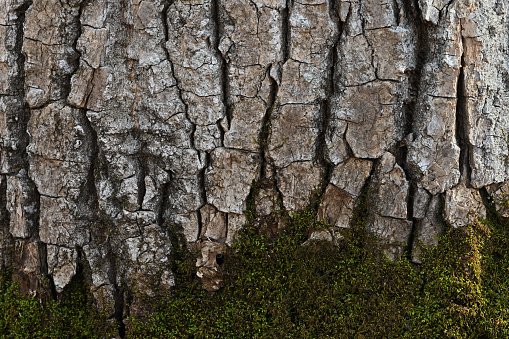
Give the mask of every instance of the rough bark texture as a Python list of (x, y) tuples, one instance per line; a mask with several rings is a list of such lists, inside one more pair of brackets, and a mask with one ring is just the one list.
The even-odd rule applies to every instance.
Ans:
[(0, 0), (0, 266), (12, 267), (25, 292), (60, 293), (79, 270), (86, 266), (92, 289), (101, 307), (120, 320), (125, 311), (124, 301), (140, 292), (149, 295), (175, 284), (172, 269), (172, 236), (179, 231), (191, 247), (201, 250), (196, 266), (212, 291), (221, 285), (213, 278), (219, 252), (232, 243), (246, 219), (247, 201), (252, 201), (260, 224), (275, 211), (296, 212), (319, 200), (318, 217), (333, 226), (326, 238), (349, 225), (357, 207), (369, 203), (367, 230), (378, 235), (389, 258), (398, 259), (409, 248), (413, 260), (419, 263), (422, 244), (435, 245), (445, 222), (460, 227), (485, 214), (484, 202), (491, 195), (498, 211), (506, 217), (509, 186), (509, 77), (508, 60), (509, 22), (507, 1), (501, 0), (251, 0), (125, 0)]

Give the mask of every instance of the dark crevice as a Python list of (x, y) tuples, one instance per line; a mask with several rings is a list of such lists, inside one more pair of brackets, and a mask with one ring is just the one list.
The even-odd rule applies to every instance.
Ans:
[[(422, 73), (424, 66), (428, 58), (429, 49), (429, 45), (426, 25), (423, 20), (418, 5), (418, 1), (407, 0), (402, 2), (403, 8), (398, 8), (399, 11), (403, 10), (408, 24), (412, 26), (413, 31), (416, 35), (415, 52), (415, 68), (408, 73), (409, 85), (409, 96), (403, 105), (403, 117), (402, 134), (404, 138), (400, 143), (396, 152), (396, 161), (404, 171), (409, 184), (407, 200), (407, 220), (412, 221), (412, 228), (410, 234), (409, 243), (407, 244), (408, 254), (411, 258), (411, 251), (417, 236), (417, 224), (418, 220), (414, 218), (414, 203), (418, 188), (417, 183), (419, 180), (419, 173), (416, 172), (416, 168), (408, 162), (408, 151), (409, 143), (413, 141), (409, 137), (414, 134), (415, 126), (414, 116), (416, 112), (421, 83), (423, 74)], [(395, 2), (397, 6), (397, 0)]]
[[(457, 88), (456, 117), (456, 139), (457, 143), (460, 148), (459, 168), (461, 176), (465, 182), (466, 186), (470, 187), (471, 178), (470, 155), (470, 150), (468, 136), (469, 123), (468, 116), (464, 68), (465, 64), (464, 57), (464, 51), (463, 49), (461, 57), (461, 64), (458, 77)], [(462, 42), (464, 48), (465, 40), (464, 38)]]
[(321, 188), (320, 197), (323, 195), (330, 181), (331, 176), (334, 169), (334, 164), (329, 160), (327, 148), (326, 136), (329, 129), (332, 116), (331, 105), (330, 106), (331, 99), (336, 93), (336, 68), (338, 61), (338, 47), (343, 31), (343, 23), (339, 17), (339, 5), (337, 1), (334, 0), (329, 2), (329, 14), (331, 18), (336, 24), (337, 30), (333, 45), (329, 52), (328, 61), (326, 85), (327, 91), (327, 98), (320, 104), (321, 115), (319, 123), (319, 133), (316, 142), (315, 154), (317, 155), (317, 161), (324, 170), (324, 175)]
[(201, 202), (202, 206), (207, 204), (206, 187), (205, 183), (206, 181), (206, 171), (209, 166), (210, 166), (211, 162), (211, 158), (210, 153), (206, 152), (205, 154), (204, 161), (203, 167), (200, 171), (199, 174), (198, 183), (201, 189)]
[(169, 53), (165, 46), (165, 43), (169, 40), (168, 23), (168, 12), (169, 8), (173, 3), (175, 1), (170, 0), (168, 1), (164, 1), (162, 2), (163, 8), (161, 12), (161, 21), (163, 25), (164, 31), (164, 39), (161, 44), (163, 46), (161, 46), (164, 52), (165, 50), (166, 57), (169, 61), (170, 60)]
[[(26, 100), (25, 87), (25, 55), (23, 54), (24, 32), (26, 21), (26, 12), (32, 5), (32, 1), (28, 1), (16, 9), (17, 18), (15, 24), (16, 39), (13, 48), (16, 58), (17, 76), (9, 79), (10, 87), (9, 91), (18, 99), (5, 112), (8, 119), (7, 128), (11, 134), (16, 136), (15, 148), (10, 148), (6, 154), (8, 158), (5, 162), (8, 166), (9, 175), (16, 175), (22, 183), (23, 196), (28, 197), (23, 207), (27, 213), (26, 220), (30, 237), (27, 241), (35, 243), (38, 248), (40, 270), (36, 277), (27, 277), (32, 281), (39, 281), (43, 297), (55, 298), (56, 294), (53, 279), (48, 275), (47, 246), (39, 240), (40, 195), (35, 184), (28, 175), (29, 165), (28, 155), (26, 149), (30, 139), (28, 132), (28, 124), (30, 120), (31, 110)], [(24, 264), (23, 257), (13, 258), (16, 263), (14, 268), (20, 276), (26, 276), (23, 271)], [(16, 246), (14, 237), (10, 236), (12, 246)], [(30, 206), (29, 211), (25, 208)]]
[(117, 324), (118, 332), (118, 333), (121, 339), (125, 338), (126, 328), (125, 324), (123, 320), (124, 314), (124, 307), (125, 303), (124, 298), (124, 292), (123, 288), (119, 288), (118, 286), (115, 286), (115, 319)]
[(269, 138), (271, 126), (271, 117), (274, 110), (277, 109), (277, 104), (276, 102), (278, 90), (278, 85), (275, 79), (270, 76), (271, 65), (266, 71), (266, 76), (268, 76), (270, 81), (270, 91), (265, 114), (262, 120), (262, 127), (260, 131), (258, 139), (259, 141), (259, 149), (261, 166), (260, 169), (260, 177), (262, 181), (265, 177), (266, 178), (268, 150)]
[(56, 289), (53, 278), (49, 273), (48, 263), (47, 258), (47, 244), (39, 241), (37, 243), (40, 255), (39, 262), (40, 264), (41, 276), (43, 280), (42, 286), (46, 290), (42, 292), (47, 294), (51, 299), (56, 300), (58, 295)]
[(367, 236), (366, 228), (372, 216), (369, 212), (370, 211), (371, 189), (374, 175), (380, 161), (380, 159), (374, 159), (369, 175), (360, 191), (360, 194), (356, 200), (352, 215), (349, 224), (354, 234), (352, 240), (354, 240), (354, 245), (360, 247), (364, 247), (369, 245), (366, 240)]
[(68, 74), (64, 76), (65, 81), (62, 82), (62, 98), (66, 100), (68, 105), (68, 97), (71, 91), (71, 80), (72, 76), (79, 68), (79, 62), (81, 58), (81, 52), (77, 48), (77, 44), (79, 39), (82, 34), (81, 18), (83, 9), (87, 4), (88, 1), (85, 1), (79, 5), (78, 10), (78, 14), (74, 18), (73, 24), (74, 28), (72, 31), (75, 35), (72, 42), (72, 49), (74, 53), (66, 56), (70, 59), (68, 64), (73, 66), (73, 71)]
[(170, 177), (169, 182), (164, 183), (161, 187), (160, 192), (160, 201), (157, 212), (157, 225), (162, 226), (165, 224), (164, 221), (164, 213), (168, 204), (169, 200), (170, 191), (171, 185), (172, 179), (173, 181), (172, 173), (169, 173)]
[(491, 196), (486, 188), (487, 187), (480, 187), (479, 192), (480, 196), (488, 214), (489, 215), (494, 216), (498, 218), (496, 211), (496, 207)]
[(199, 241), (201, 238), (202, 232), (204, 227), (203, 225), (203, 221), (201, 209), (197, 211), (197, 217), (198, 229), (197, 238), (193, 241)]
[(407, 123), (409, 132), (413, 126), (413, 117), (411, 114), (415, 109), (416, 103), (419, 93), (421, 80), (423, 75), (422, 72), (427, 61), (430, 50), (430, 43), (428, 35), (429, 24), (424, 21), (418, 5), (418, 0), (415, 0), (413, 5), (407, 1), (404, 2), (406, 15), (409, 20), (409, 24), (413, 25), (413, 30), (416, 35), (415, 54), (415, 69), (409, 74), (410, 86), (410, 93), (411, 101), (407, 103), (408, 110), (406, 110)]
[(17, 16), (16, 27), (16, 40), (14, 49), (17, 54), (16, 62), (19, 76), (11, 80), (11, 85), (17, 97), (19, 103), (17, 107), (12, 107), (14, 114), (13, 120), (14, 124), (7, 127), (15, 129), (10, 132), (18, 137), (17, 150), (12, 150), (11, 156), (15, 159), (11, 159), (9, 167), (14, 163), (16, 168), (9, 168), (13, 175), (17, 171), (19, 177), (23, 182), (23, 189), (29, 198), (27, 204), (31, 204), (31, 213), (27, 213), (27, 224), (30, 225), (29, 230), (31, 237), (29, 241), (37, 243), (39, 253), (40, 275), (38, 279), (42, 279), (41, 284), (43, 290), (42, 293), (47, 294), (53, 299), (56, 295), (56, 290), (52, 278), (48, 275), (47, 252), (47, 246), (40, 241), (39, 234), (40, 200), (40, 194), (35, 184), (28, 175), (29, 165), (28, 155), (26, 149), (30, 139), (28, 132), (28, 125), (31, 115), (30, 107), (26, 101), (25, 84), (25, 56), (22, 51), (24, 42), (24, 32), (26, 17), (26, 11), (33, 5), (31, 0), (18, 8), (16, 12)]
[(222, 121), (224, 119), (221, 119), (216, 122), (216, 125), (220, 133), (220, 146), (223, 147), (224, 147), (224, 140), (226, 132), (225, 128), (223, 128)]
[[(225, 217), (225, 242), (227, 238), (228, 237), (229, 225), (229, 213), (224, 213)], [(224, 259), (221, 253), (217, 254), (222, 256), (220, 257), (223, 259)], [(223, 263), (219, 263), (219, 260), (217, 260), (218, 265), (220, 265)], [(222, 240), (221, 242), (223, 243)]]
[(25, 72), (24, 68), (25, 64), (25, 57), (22, 52), (24, 40), (24, 29), (26, 17), (26, 12), (32, 5), (32, 1), (28, 1), (28, 2), (22, 5), (16, 12), (18, 18), (16, 24), (16, 40), (14, 48), (18, 55), (17, 61), (18, 73), (20, 76), (18, 81), (11, 82), (12, 86), (15, 87), (16, 94), (23, 96), (23, 100), (24, 102), (25, 92), (24, 88), (25, 82)]
[[(17, 93), (23, 106), (18, 108), (21, 117), (18, 121), (19, 125), (19, 132), (17, 134), (22, 142), (22, 147), (19, 151), (19, 156), (22, 163), (19, 170), (19, 175), (21, 180), (25, 181), (24, 189), (27, 189), (27, 196), (29, 197), (33, 212), (27, 215), (27, 224), (31, 225), (29, 232), (32, 238), (31, 240), (37, 242), (40, 252), (41, 275), (48, 278), (47, 251), (46, 244), (41, 243), (39, 237), (40, 198), (39, 192), (35, 184), (28, 175), (29, 165), (28, 156), (26, 149), (29, 142), (28, 125), (31, 115), (31, 111), (29, 106), (25, 99), (25, 57), (22, 52), (24, 40), (25, 15), (27, 11), (32, 4), (32, 0), (22, 6), (18, 9), (17, 36), (15, 48), (18, 53), (17, 63), (20, 76), (13, 84), (16, 88)], [(54, 289), (54, 285), (50, 283), (50, 287)]]
[(18, 77), (10, 79), (10, 86), (12, 90), (17, 98), (17, 107), (10, 106), (6, 116), (12, 115), (7, 123), (7, 127), (10, 131), (12, 135), (16, 135), (18, 139), (16, 142), (16, 150), (9, 149), (9, 165), (9, 172), (12, 174), (18, 172), (23, 168), (28, 170), (28, 157), (26, 152), (26, 148), (29, 142), (29, 137), (27, 129), (31, 114), (30, 108), (25, 99), (25, 55), (22, 53), (24, 40), (24, 29), (26, 17), (26, 12), (32, 4), (31, 0), (18, 8), (16, 12), (17, 18), (15, 26), (16, 32), (16, 38), (14, 50), (17, 55), (16, 64)]
[[(351, 158), (356, 157), (347, 139), (348, 126), (350, 126), (347, 123), (345, 130), (345, 131), (343, 134), (343, 141), (346, 148), (347, 155)], [(366, 159), (369, 160), (371, 159)]]
[(13, 246), (14, 240), (10, 234), (9, 229), (10, 219), (10, 215), (7, 209), (7, 175), (1, 175), (0, 178), (0, 260), (1, 258), (0, 266), (0, 270), (7, 269), (11, 264), (12, 260), (11, 256), (13, 250), (9, 249)]
[(414, 218), (414, 213), (413, 206), (414, 208), (415, 196), (419, 186), (414, 182), (409, 182), (409, 186), (407, 204), (407, 217), (406, 219), (412, 222), (412, 225), (408, 242), (406, 246), (406, 252), (409, 260), (411, 260), (412, 250), (414, 246), (414, 241), (418, 241), (417, 236), (417, 227), (418, 219)]
[(281, 210), (285, 212), (285, 214), (289, 214), (288, 213), (285, 209), (283, 199), (283, 195), (279, 188), (279, 185), (277, 177), (277, 170), (275, 166), (273, 166), (272, 169), (273, 186), (275, 191), (277, 192), (277, 202)]
[[(316, 152), (318, 162), (324, 170), (324, 175), (322, 179), (322, 185), (320, 194), (320, 198), (324, 194), (327, 187), (330, 181), (331, 176), (334, 169), (334, 164), (329, 161), (327, 154), (326, 134), (329, 127), (331, 114), (330, 101), (327, 99), (322, 102), (321, 107), (321, 119), (319, 129), (319, 134), (317, 139)], [(332, 66), (332, 72), (335, 66)]]
[(293, 0), (286, 0), (286, 6), (281, 12), (282, 25), (281, 32), (282, 35), (281, 40), (283, 64), (290, 58), (291, 40), (291, 32), (290, 21), (291, 9), (293, 6)]
[(401, 10), (398, 3), (398, 0), (393, 0), (393, 6), (395, 17), (395, 21), (397, 26), (400, 26), (400, 20)]
[(220, 16), (220, 7), (219, 0), (212, 0), (212, 5), (211, 12), (212, 20), (214, 24), (213, 33), (213, 43), (216, 54), (218, 59), (220, 63), (221, 73), (221, 86), (222, 100), (224, 105), (225, 113), (228, 123), (228, 128), (230, 128), (233, 114), (232, 106), (230, 102), (229, 87), (228, 67), (228, 63), (225, 57), (219, 49), (219, 45), (222, 31)]
[(143, 206), (143, 202), (145, 197), (146, 192), (146, 188), (145, 179), (147, 175), (147, 171), (146, 166), (147, 160), (142, 150), (142, 152), (138, 156), (136, 160), (137, 166), (136, 174), (137, 184), (137, 194), (138, 192), (137, 201), (138, 209), (142, 210)]
[(187, 120), (190, 122), (191, 126), (190, 135), (189, 133), (190, 146), (191, 148), (196, 150), (195, 141), (196, 126), (197, 126), (190, 118), (188, 114), (188, 108), (187, 103), (183, 100), (180, 89), (179, 91), (180, 99), (184, 104), (185, 108), (185, 112)]
[(95, 181), (96, 175), (99, 170), (99, 150), (97, 133), (88, 119), (86, 115), (86, 109), (80, 109), (81, 126), (84, 126), (85, 134), (90, 137), (90, 166), (86, 180), (86, 181), (82, 187), (80, 194), (80, 199), (78, 199), (77, 203), (82, 205), (81, 211), (89, 211), (91, 217), (96, 219), (99, 206), (99, 199)]
[(121, 338), (125, 338), (125, 332), (126, 328), (123, 320), (124, 318), (124, 309), (126, 305), (124, 297), (125, 295), (125, 291), (123, 287), (119, 286), (117, 274), (118, 270), (117, 265), (117, 259), (115, 254), (109, 243), (105, 244), (108, 246), (108, 252), (106, 257), (109, 261), (109, 265), (108, 276), (110, 284), (114, 287), (114, 317), (117, 323), (118, 333)]

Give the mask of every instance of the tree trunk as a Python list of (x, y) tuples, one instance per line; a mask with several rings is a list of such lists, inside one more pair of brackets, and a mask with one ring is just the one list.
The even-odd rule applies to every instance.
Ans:
[(168, 288), (175, 284), (171, 267), (174, 232), (183, 234), (189, 245), (202, 251), (198, 263), (202, 277), (215, 271), (217, 254), (233, 242), (237, 231), (246, 223), (247, 201), (253, 201), (252, 211), (261, 221), (282, 208), (286, 214), (313, 206), (334, 232), (350, 226), (350, 219), (361, 204), (369, 204), (366, 229), (380, 237), (380, 245), (392, 260), (400, 258), (405, 248), (412, 247), (412, 260), (419, 263), (421, 244), (435, 245), (445, 221), (455, 227), (471, 223), (486, 213), (484, 203), (491, 197), (501, 215), (509, 215), (504, 194), (509, 191), (509, 116), (506, 110), (509, 96), (507, 0), (313, 0), (300, 2), (291, 0), (135, 0), (117, 1), (95, 0), (0, 0), (0, 257), (3, 267), (12, 267), (25, 292), (46, 290), (60, 293), (80, 269), (87, 268), (93, 293), (104, 309), (119, 313), (125, 295), (137, 290), (149, 295), (153, 288)]

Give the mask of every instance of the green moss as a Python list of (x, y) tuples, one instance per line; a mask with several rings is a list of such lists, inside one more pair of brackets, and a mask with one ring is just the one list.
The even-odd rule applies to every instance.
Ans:
[(277, 239), (270, 239), (251, 227), (245, 229), (240, 241), (227, 253), (223, 272), (227, 278), (225, 288), (214, 294), (203, 292), (196, 283), (190, 289), (182, 286), (161, 301), (155, 313), (146, 318), (132, 319), (132, 326), (127, 336), (131, 338), (185, 338), (196, 337), (219, 338), (402, 338), (428, 337), (437, 338), (499, 338), (508, 336), (509, 284), (506, 278), (509, 267), (509, 237), (491, 222), (447, 231), (437, 248), (425, 250), (423, 266), (411, 264), (406, 258), (396, 263), (386, 260), (375, 248), (373, 236), (363, 233), (365, 217), (362, 205), (350, 229), (344, 232), (344, 241), (337, 247), (325, 242), (317, 242), (309, 246), (301, 246), (310, 230), (325, 226), (317, 224), (315, 212), (309, 211), (295, 215), (283, 233)]
[(180, 287), (167, 299), (162, 301), (157, 311), (145, 319), (133, 319), (129, 337), (135, 338), (158, 337), (173, 337), (177, 338), (196, 337), (220, 338), (329, 337), (333, 338), (360, 335), (368, 337), (386, 336), (393, 337), (404, 333), (419, 286), (419, 276), (412, 268), (408, 261), (392, 262), (380, 261), (374, 252), (345, 242), (338, 248), (328, 243), (318, 242), (308, 246), (301, 246), (310, 230), (324, 226), (316, 223), (316, 215), (312, 210), (291, 217), (291, 223), (277, 239), (270, 239), (251, 227), (246, 228), (241, 239), (226, 255), (224, 272), (226, 277), (225, 288), (212, 295), (203, 292), (195, 285), (193, 290)]
[[(247, 226), (237, 243), (225, 253), (225, 261), (221, 267), (226, 287), (215, 293), (204, 292), (196, 276), (193, 257), (181, 244), (182, 239), (174, 238), (172, 258), (177, 287), (165, 294), (149, 300), (151, 313), (129, 319), (126, 337), (131, 338), (435, 338), (509, 338), (509, 239), (507, 222), (492, 215), (482, 223), (457, 229), (449, 228), (440, 240), (438, 247), (423, 251), (423, 265), (412, 264), (405, 258), (397, 262), (388, 261), (377, 251), (374, 237), (364, 233), (367, 204), (361, 204), (351, 228), (342, 232), (343, 238), (337, 247), (325, 242), (315, 242), (308, 246), (302, 245), (311, 231), (328, 226), (316, 222), (316, 212), (309, 210), (292, 216), (279, 237), (270, 237), (253, 226)], [(82, 280), (78, 279), (66, 291), (68, 296), (43, 308), (34, 298), (21, 298), (13, 285), (4, 279), (1, 286), (3, 315), (0, 319), (0, 333), (8, 333), (3, 337), (83, 337), (106, 336), (100, 330), (103, 319), (91, 310), (91, 299)]]
[(25, 297), (21, 295), (17, 284), (11, 280), (9, 272), (4, 274), (0, 277), (0, 338), (97, 338), (112, 337), (116, 331), (115, 327), (106, 322), (105, 316), (96, 312), (92, 302), (92, 298), (81, 272), (79, 272), (59, 297), (59, 301), (51, 301), (44, 303), (33, 297)]

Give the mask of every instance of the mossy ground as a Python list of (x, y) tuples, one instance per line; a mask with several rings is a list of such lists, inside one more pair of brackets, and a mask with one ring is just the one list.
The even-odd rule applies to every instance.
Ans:
[[(151, 298), (152, 311), (144, 317), (129, 319), (126, 334), (128, 338), (407, 338), (509, 338), (509, 224), (493, 216), (481, 223), (463, 228), (447, 230), (438, 247), (425, 251), (424, 264), (415, 266), (406, 258), (396, 262), (389, 261), (376, 249), (375, 240), (362, 231), (362, 220), (344, 233), (344, 238), (337, 247), (322, 241), (306, 246), (301, 246), (310, 230), (325, 227), (317, 222), (314, 212), (306, 212), (293, 217), (283, 232), (277, 237), (270, 239), (253, 227), (247, 227), (239, 242), (230, 249), (221, 268), (226, 279), (224, 288), (213, 294), (203, 291), (192, 271), (192, 264), (184, 254), (174, 267), (180, 285), (167, 295), (158, 297), (156, 304)], [(34, 299), (20, 297), (13, 285), (2, 282), (0, 330), (4, 337), (22, 338), (49, 337), (69, 338), (106, 336), (101, 325), (100, 315), (91, 311), (89, 300), (78, 299), (87, 295), (86, 289), (76, 294), (77, 302), (56, 302), (43, 307)]]
[(76, 275), (57, 300), (42, 302), (34, 297), (23, 297), (20, 293), (17, 284), (11, 280), (11, 275), (7, 271), (0, 276), (0, 338), (17, 338), (21, 339), (34, 338), (113, 338), (117, 329), (95, 310), (92, 297), (81, 271)]

